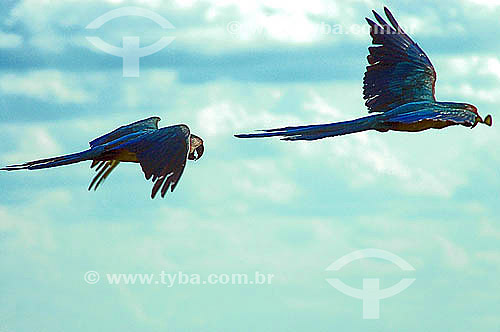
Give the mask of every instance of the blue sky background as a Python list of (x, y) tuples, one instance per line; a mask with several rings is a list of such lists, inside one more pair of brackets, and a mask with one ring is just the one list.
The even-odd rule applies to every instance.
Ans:
[[(184, 123), (205, 140), (205, 155), (198, 161), (189, 163), (176, 191), (163, 200), (149, 198), (151, 188), (138, 165), (121, 164), (96, 193), (86, 190), (93, 173), (85, 163), (48, 170), (0, 174), (0, 331), (312, 331), (500, 331), (500, 305), (499, 134), (498, 126), (458, 127), (412, 134), (369, 132), (312, 142), (284, 142), (277, 140), (239, 140), (232, 137), (234, 133), (287, 125), (331, 122), (366, 115), (361, 89), (369, 39), (368, 33), (325, 34), (318, 29), (323, 24), (363, 27), (373, 8), (382, 13), (385, 4), (430, 57), (438, 74), (436, 91), (438, 100), (470, 102), (497, 120), (500, 95), (499, 1), (473, 0), (447, 1), (257, 1), (65, 1), (3, 0), (0, 13), (0, 163), (4, 165), (87, 149), (87, 142), (119, 126), (154, 115), (162, 117), (161, 126)], [(146, 18), (122, 17), (90, 32), (83, 28), (102, 13), (128, 5), (150, 9), (168, 19), (177, 28), (166, 32), (177, 39), (161, 52), (141, 59), (140, 78), (122, 78), (122, 59), (101, 52), (84, 39), (89, 33), (119, 47), (123, 35), (138, 35), (143, 46), (156, 42), (165, 32)], [(178, 285), (170, 288), (160, 285), (87, 285), (82, 278), (88, 269), (106, 273), (238, 273), (259, 271), (276, 275), (271, 285)], [(405, 277), (416, 278), (416, 282), (400, 295), (382, 301), (380, 320), (362, 320), (362, 302), (340, 293), (324, 280), (336, 277), (358, 289), (366, 277), (381, 277), (381, 287), (389, 287)], [(354, 250), (374, 247), (395, 253), (415, 267), (416, 272), (403, 272), (389, 262), (372, 259), (354, 262), (337, 272), (324, 271), (330, 263)], [(227, 32), (228, 23), (236, 21), (242, 25), (237, 33)]]

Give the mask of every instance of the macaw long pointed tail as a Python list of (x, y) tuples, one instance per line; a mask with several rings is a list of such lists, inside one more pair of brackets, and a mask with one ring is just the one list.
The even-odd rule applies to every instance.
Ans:
[(376, 129), (376, 119), (378, 115), (369, 116), (349, 121), (326, 124), (279, 128), (264, 130), (260, 133), (246, 134), (238, 134), (234, 137), (243, 138), (260, 138), (267, 137), (282, 136), (281, 140), (314, 140), (359, 132), (372, 129)]
[(91, 149), (82, 152), (51, 158), (37, 160), (28, 162), (21, 164), (15, 165), (11, 165), (4, 168), (0, 168), (0, 170), (10, 171), (15, 170), (21, 170), (26, 169), (31, 170), (48, 168), (60, 166), (67, 165), (95, 158), (98, 154), (95, 150)]

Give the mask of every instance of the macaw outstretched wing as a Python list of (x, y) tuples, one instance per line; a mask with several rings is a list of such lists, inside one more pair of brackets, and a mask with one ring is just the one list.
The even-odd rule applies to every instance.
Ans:
[(376, 19), (381, 26), (366, 17), (366, 19), (371, 28), (372, 45), (382, 45), (369, 47), (369, 54), (367, 58), (369, 64), (365, 73), (363, 91), (365, 103), (370, 112), (384, 112), (409, 102), (430, 101), (435, 101), (434, 93), (436, 77), (436, 73), (432, 64), (424, 52), (401, 28), (388, 9), (384, 8), (385, 13), (391, 24), (386, 23), (382, 17), (373, 11)]
[(146, 179), (150, 179), (154, 182), (151, 197), (153, 199), (161, 187), (161, 195), (163, 198), (170, 187), (172, 192), (175, 188), (184, 170), (190, 147), (190, 133), (189, 128), (185, 125), (176, 125), (149, 132), (136, 139), (131, 140), (117, 147), (117, 149), (123, 150), (135, 154), (145, 174)]
[[(89, 144), (91, 148), (118, 140), (115, 144), (120, 144), (119, 138), (128, 139), (128, 134), (132, 139), (135, 133), (140, 134), (139, 131), (152, 130), (157, 130), (160, 119), (159, 117), (151, 117), (146, 119), (140, 120), (130, 124), (119, 127), (111, 132), (92, 140)], [(96, 167), (97, 174), (92, 180), (87, 190), (95, 189), (96, 191), (99, 186), (120, 163), (118, 160), (100, 160), (96, 159), (92, 161), (90, 168)]]
[(117, 139), (123, 136), (128, 135), (135, 132), (148, 129), (153, 130), (158, 129), (158, 123), (161, 119), (158, 117), (152, 117), (142, 120), (126, 125), (120, 127), (116, 129), (111, 132), (97, 138), (88, 143), (92, 147), (103, 144), (108, 143)]

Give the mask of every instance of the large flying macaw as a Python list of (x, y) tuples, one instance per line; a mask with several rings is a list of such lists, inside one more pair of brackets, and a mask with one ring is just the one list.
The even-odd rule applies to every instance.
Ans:
[(369, 112), (377, 112), (377, 114), (364, 117), (349, 121), (325, 124), (279, 128), (263, 130), (259, 133), (234, 135), (239, 138), (256, 138), (278, 136), (283, 136), (282, 140), (313, 140), (370, 130), (385, 132), (390, 130), (399, 131), (415, 132), (433, 128), (439, 129), (453, 125), (461, 125), (472, 128), (481, 122), (491, 127), (492, 123), (491, 115), (487, 115), (484, 121), (479, 115), (475, 106), (466, 103), (444, 102), (435, 101), (435, 89), (436, 73), (429, 59), (421, 48), (403, 31), (388, 9), (384, 8), (385, 13), (391, 25), (387, 24), (382, 17), (373, 11), (374, 16), (380, 25), (367, 18), (373, 45), (381, 45), (374, 47), (369, 47), (368, 64), (364, 77), (363, 93)]
[(90, 149), (77, 153), (56, 157), (28, 162), (18, 165), (13, 165), (2, 168), (0, 170), (10, 171), (26, 169), (31, 170), (48, 168), (76, 163), (81, 161), (92, 160), (91, 168), (96, 167), (97, 174), (90, 183), (88, 190), (97, 188), (121, 162), (134, 162), (140, 164), (147, 180), (151, 179), (154, 183), (151, 195), (153, 199), (161, 187), (161, 196), (164, 197), (169, 188), (174, 190), (183, 172), (187, 160), (197, 160), (202, 156), (204, 151), (203, 140), (199, 137), (190, 133), (189, 127), (183, 124), (158, 129), (159, 117), (151, 117), (118, 128), (111, 132), (95, 139), (90, 142)]

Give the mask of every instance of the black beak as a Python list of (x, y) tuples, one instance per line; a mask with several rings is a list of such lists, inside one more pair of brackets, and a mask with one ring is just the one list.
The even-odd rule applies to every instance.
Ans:
[(204, 150), (204, 146), (203, 145), (199, 145), (201, 146), (197, 147), (193, 153), (189, 154), (188, 157), (189, 160), (196, 160), (200, 158), (203, 154)]

